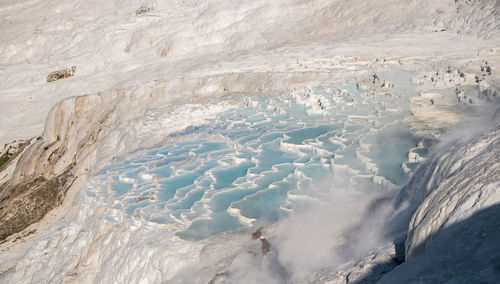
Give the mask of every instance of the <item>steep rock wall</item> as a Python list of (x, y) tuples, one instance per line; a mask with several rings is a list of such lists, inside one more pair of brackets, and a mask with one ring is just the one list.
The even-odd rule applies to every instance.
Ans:
[(406, 257), (411, 258), (432, 245), (434, 235), (449, 226), (466, 219), (481, 210), (500, 202), (500, 161), (500, 129), (496, 128), (490, 132), (481, 135), (463, 144), (453, 145), (451, 149), (437, 160), (429, 179), (430, 183), (435, 181), (435, 187), (429, 192), (414, 214), (410, 222), (408, 236), (406, 244)]
[(396, 205), (400, 208), (405, 208), (398, 217), (401, 223), (410, 218), (405, 246), (405, 255), (406, 261), (381, 279), (380, 283), (400, 283), (408, 281), (415, 283), (433, 283), (451, 281), (467, 282), (500, 280), (498, 265), (500, 254), (498, 239), (498, 216), (500, 201), (500, 108), (490, 121), (483, 123), (490, 127), (476, 125), (474, 129), (468, 128), (468, 132), (463, 132), (442, 147), (419, 169), (396, 199)]

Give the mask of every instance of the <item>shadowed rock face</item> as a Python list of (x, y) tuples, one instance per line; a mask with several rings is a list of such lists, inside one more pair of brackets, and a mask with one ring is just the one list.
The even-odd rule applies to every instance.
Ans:
[(500, 130), (496, 129), (480, 135), (465, 143), (454, 146), (446, 153), (439, 157), (428, 177), (424, 192), (425, 197), (414, 214), (409, 224), (408, 237), (406, 243), (406, 258), (408, 259), (424, 251), (433, 244), (433, 235), (451, 225), (467, 218), (478, 211), (500, 202), (500, 194), (498, 190), (500, 169), (498, 148), (500, 144)]
[(408, 206), (395, 220), (404, 225), (409, 220), (405, 252), (406, 261), (381, 279), (379, 283), (496, 283), (500, 277), (498, 262), (500, 255), (498, 239), (498, 222), (500, 195), (498, 190), (500, 172), (499, 153), (500, 134), (498, 108), (490, 122), (493, 126), (474, 129), (470, 129), (443, 146), (420, 168), (396, 199), (396, 208), (406, 201)]
[(497, 204), (477, 212), (465, 220), (456, 223), (428, 237), (433, 240), (430, 247), (425, 243), (421, 244), (428, 247), (416, 250), (423, 252), (413, 257), (383, 277), (378, 283), (497, 283), (500, 278), (500, 232), (499, 228), (500, 224), (500, 205)]
[[(160, 2), (154, 14), (136, 18), (133, 14), (139, 6), (129, 1), (108, 2), (101, 9), (94, 9), (95, 1), (78, 1), (51, 6), (46, 3), (30, 3), (25, 6), (10, 0), (1, 14), (11, 14), (1, 26), (4, 51), (0, 55), (9, 76), (2, 76), (2, 86), (8, 86), (14, 97), (21, 91), (26, 94), (40, 87), (43, 91), (33, 97), (38, 101), (47, 100), (51, 105), (65, 96), (131, 87), (145, 89), (134, 96), (126, 93), (89, 96), (69, 99), (55, 108), (49, 120), (45, 137), (27, 151), (13, 177), (16, 185), (0, 189), (0, 207), (5, 201), (16, 213), (13, 198), (29, 203), (28, 213), (41, 203), (26, 201), (38, 192), (49, 194), (43, 200), (59, 198), (48, 184), (65, 191), (64, 172), (74, 162), (73, 176), (80, 178), (88, 168), (91, 175), (96, 163), (110, 155), (147, 147), (163, 141), (163, 137), (141, 131), (139, 124), (127, 124), (126, 119), (132, 120), (144, 116), (149, 107), (153, 108), (173, 97), (187, 101), (196, 98), (217, 97), (226, 94), (266, 93), (266, 88), (280, 90), (290, 82), (296, 83), (324, 80), (342, 72), (342, 57), (356, 50), (355, 55), (365, 54), (364, 45), (374, 46), (366, 54), (386, 54), (394, 57), (411, 56), (411, 61), (421, 61), (416, 55), (426, 55), (434, 65), (443, 57), (434, 56), (434, 50), (443, 56), (455, 57), (463, 51), (454, 45), (465, 46), (468, 41), (444, 41), (454, 34), (469, 34), (494, 39), (498, 32), (491, 14), (494, 9), (481, 9), (493, 1), (483, 1), (369, 1), (243, 1), (182, 1), (183, 9), (177, 8), (181, 3)], [(96, 282), (131, 282), (135, 279), (166, 279), (168, 265), (150, 265), (138, 255), (128, 254), (137, 260), (121, 266), (107, 260), (104, 241), (89, 239), (85, 246), (90, 251), (80, 259), (83, 266), (80, 281), (92, 279)], [(40, 74), (47, 74), (46, 65), (66, 63), (68, 58), (74, 59), (83, 76), (40, 85)], [(24, 271), (16, 267), (34, 266), (27, 261), (12, 264), (20, 280), (39, 282), (46, 275), (66, 276), (62, 271), (48, 273), (45, 269)], [(18, 118), (6, 120), (4, 124), (15, 130), (25, 124), (37, 123), (49, 111), (47, 106), (40, 116), (31, 115), (21, 118), (28, 121), (21, 124)], [(346, 69), (353, 73), (364, 73), (356, 58)], [(118, 275), (104, 276), (108, 267), (118, 267)], [(39, 263), (47, 263), (41, 254), (33, 254)], [(146, 12), (153, 8), (146, 3), (138, 12)], [(127, 260), (124, 254), (113, 254), (116, 260)], [(99, 273), (102, 278), (84, 278), (88, 275)], [(432, 41), (445, 48), (427, 47)], [(421, 33), (433, 34), (421, 41), (419, 37)], [(317, 59), (325, 60), (325, 64), (311, 63)], [(62, 71), (55, 79), (72, 73)], [(445, 28), (449, 33), (433, 33)], [(30, 80), (29, 90), (22, 91)], [(145, 260), (156, 259), (146, 254)], [(13, 65), (22, 61), (28, 65)], [(27, 106), (39, 106), (31, 101)], [(33, 40), (33, 29), (38, 33)], [(220, 274), (221, 281), (228, 277)], [(33, 19), (26, 23), (22, 18)], [(169, 125), (158, 123), (160, 128)]]
[[(0, 201), (0, 241), (2, 241), (12, 234), (19, 232), (30, 225), (39, 221), (44, 217), (46, 213), (62, 203), (62, 201), (69, 187), (71, 186), (75, 179), (71, 172), (72, 166), (63, 173), (53, 178), (48, 180), (42, 177), (40, 177), (30, 182), (17, 186), (8, 192), (12, 192)], [(4, 191), (10, 185), (5, 185), (0, 191)]]

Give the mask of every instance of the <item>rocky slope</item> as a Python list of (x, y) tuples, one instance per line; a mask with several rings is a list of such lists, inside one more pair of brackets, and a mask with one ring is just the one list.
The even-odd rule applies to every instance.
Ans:
[[(167, 141), (169, 131), (181, 128), (171, 117), (179, 103), (192, 103), (201, 108), (209, 100), (231, 94), (275, 93), (313, 82), (335, 82), (354, 78), (360, 81), (376, 72), (401, 69), (423, 74), (414, 80), (428, 90), (475, 86), (474, 75), (483, 76), (479, 70), (486, 60), (494, 71), (481, 81), (480, 88), (488, 84), (498, 86), (499, 46), (499, 1), (369, 1), (315, 1), (251, 1), (157, 1), (153, 4), (139, 1), (123, 1), (103, 4), (99, 1), (59, 1), (51, 5), (44, 1), (4, 1), (1, 5), (0, 82), (2, 103), (0, 107), (0, 143), (42, 135), (36, 139), (3, 169), (0, 184), (0, 239), (7, 238), (8, 249), (2, 249), (2, 254), (9, 256), (0, 268), (0, 279), (5, 271), (14, 271), (24, 252), (32, 248), (36, 238), (28, 238), (20, 250), (13, 244), (18, 237), (28, 235), (35, 229), (27, 226), (38, 221), (51, 210), (64, 203), (80, 206), (63, 197), (72, 190), (78, 192), (82, 183), (115, 155), (155, 146)], [(415, 198), (403, 220), (407, 220), (417, 210), (410, 224), (407, 246), (408, 264), (443, 240), (438, 233), (498, 201), (498, 169), (496, 149), (497, 138), (488, 135), (470, 139), (468, 148), (460, 146), (433, 161), (434, 165), (420, 170), (404, 193)], [(414, 100), (415, 119), (408, 124), (427, 132), (437, 133), (460, 122), (455, 101), (451, 104), (435, 93)], [(73, 76), (47, 84), (46, 77), (52, 71), (76, 65)], [(185, 120), (192, 124), (202, 119), (194, 113)], [(58, 218), (74, 218), (68, 211), (58, 212)], [(453, 75), (443, 75), (451, 64)]]

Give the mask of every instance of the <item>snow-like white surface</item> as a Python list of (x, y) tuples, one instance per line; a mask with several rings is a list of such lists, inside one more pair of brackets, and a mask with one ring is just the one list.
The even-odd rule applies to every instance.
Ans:
[(431, 283), (451, 281), (472, 283), (477, 281), (496, 282), (500, 276), (498, 269), (499, 243), (498, 218), (500, 199), (500, 173), (499, 152), (500, 134), (497, 115), (493, 128), (482, 128), (478, 126), (461, 134), (462, 138), (449, 143), (436, 153), (435, 157), (423, 165), (421, 170), (430, 169), (420, 187), (415, 188), (424, 198), (411, 218), (406, 241), (406, 262), (383, 278), (380, 283), (396, 283), (409, 281)]
[[(229, 94), (274, 94), (313, 82), (341, 82), (370, 76), (375, 72), (397, 69), (414, 71), (431, 70), (449, 65), (474, 71), (482, 60), (488, 60), (495, 70), (499, 61), (498, 1), (451, 1), (338, 0), (236, 1), (225, 0), (191, 1), (158, 0), (153, 2), (135, 1), (17, 1), (5, 0), (0, 2), (0, 143), (43, 135), (43, 140), (28, 151), (15, 177), (47, 175), (60, 172), (71, 161), (77, 161), (77, 172), (84, 180), (86, 174), (91, 176), (114, 155), (152, 147), (168, 141), (168, 134), (189, 125), (199, 125), (232, 105), (209, 107), (207, 102)], [(75, 192), (74, 209), (59, 212), (57, 225), (26, 238), (21, 245), (10, 244), (0, 251), (8, 261), (0, 263), (0, 279), (19, 282), (88, 281), (158, 282), (166, 280), (183, 266), (196, 259), (202, 244), (193, 246), (179, 239), (162, 239), (163, 235), (172, 235), (168, 228), (145, 222), (124, 229), (120, 211), (111, 217), (102, 213), (99, 201)], [(425, 129), (430, 123), (425, 119), (440, 116), (440, 108), (427, 108), (428, 94), (414, 100), (414, 109), (424, 122), (416, 125)], [(58, 164), (45, 167), (48, 154), (41, 150), (51, 142), (68, 149)], [(73, 77), (49, 83), (44, 79), (51, 71), (77, 66)], [(459, 121), (455, 113), (450, 112), (443, 124), (430, 125), (434, 128), (448, 126), (449, 118)], [(310, 114), (321, 113), (321, 108), (310, 99)], [(139, 15), (135, 12), (145, 4), (154, 10)], [(437, 87), (454, 87), (456, 76), (442, 84)], [(365, 165), (378, 174), (373, 161), (365, 158)], [(55, 104), (66, 98), (86, 94), (91, 96), (68, 99), (54, 108)], [(361, 142), (360, 157), (369, 149)], [(144, 236), (152, 236), (149, 243), (140, 243)], [(101, 265), (100, 274), (93, 274), (92, 269)], [(162, 247), (176, 247), (175, 251), (156, 249)], [(378, 175), (378, 184), (388, 182)], [(498, 75), (494, 71), (491, 81), (496, 82)], [(433, 86), (428, 82), (423, 82), (424, 89)], [(451, 215), (458, 220), (466, 215)], [(332, 165), (340, 171), (343, 165)], [(475, 84), (469, 80), (460, 84)], [(41, 160), (29, 160), (30, 155)], [(52, 113), (45, 125), (45, 118)]]
[[(398, 57), (449, 55), (481, 52), (487, 54), (491, 48), (497, 48), (498, 30), (495, 25), (495, 1), (480, 1), (466, 4), (461, 1), (415, 1), (405, 2), (384, 0), (374, 1), (330, 1), (318, 0), (305, 2), (292, 0), (284, 1), (153, 1), (154, 11), (136, 16), (135, 12), (146, 2), (140, 1), (101, 2), (97, 1), (67, 1), (52, 3), (44, 1), (2, 1), (0, 32), (0, 86), (2, 103), (0, 113), (3, 122), (0, 128), (0, 145), (16, 139), (40, 135), (44, 118), (52, 106), (62, 98), (133, 86), (143, 86), (159, 80), (182, 80), (195, 77), (202, 86), (190, 94), (198, 96), (239, 91), (237, 86), (224, 86), (224, 80), (207, 84), (202, 78), (217, 74), (241, 74), (267, 72), (312, 72), (319, 71), (360, 70), (359, 66), (372, 64), (366, 56), (393, 57), (389, 62), (398, 62)], [(47, 83), (44, 79), (50, 71), (76, 66), (75, 76), (68, 79)], [(175, 92), (163, 91), (174, 97)]]
[(486, 134), (474, 138), (467, 143), (459, 142), (446, 153), (440, 156), (431, 167), (433, 168), (428, 177), (428, 181), (423, 187), (425, 198), (420, 204), (409, 225), (409, 233), (406, 245), (406, 255), (409, 259), (433, 243), (433, 235), (456, 223), (467, 219), (477, 212), (500, 202), (500, 191), (498, 190), (500, 183), (499, 175), (500, 167), (498, 148), (500, 141), (500, 130), (486, 131)]

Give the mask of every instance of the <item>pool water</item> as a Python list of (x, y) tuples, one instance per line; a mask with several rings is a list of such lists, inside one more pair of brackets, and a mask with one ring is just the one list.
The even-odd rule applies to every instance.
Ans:
[[(410, 94), (394, 96), (375, 96), (361, 92), (350, 84), (342, 87), (320, 85), (275, 95), (258, 95), (242, 98), (230, 98), (235, 106), (218, 114), (216, 118), (201, 126), (190, 127), (170, 135), (175, 138), (172, 143), (159, 148), (119, 157), (99, 172), (97, 179), (103, 179), (102, 191), (111, 197), (115, 209), (125, 211), (130, 218), (143, 218), (152, 222), (179, 226), (177, 236), (198, 239), (257, 223), (271, 223), (300, 210), (305, 210), (329, 198), (334, 191), (349, 191), (361, 194), (385, 191), (406, 182), (409, 172), (401, 166), (408, 161), (408, 152), (417, 145), (422, 138), (414, 135), (402, 121), (408, 114)], [(412, 163), (407, 169), (416, 168)]]

